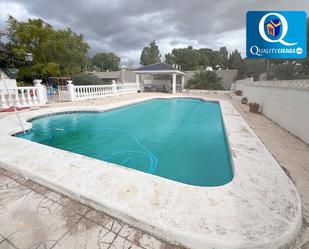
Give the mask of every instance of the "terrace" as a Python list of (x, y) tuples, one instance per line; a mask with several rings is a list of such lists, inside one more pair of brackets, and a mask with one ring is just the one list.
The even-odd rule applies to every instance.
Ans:
[[(5, 158), (6, 150), (1, 150), (2, 181), (1, 195), (4, 214), (0, 218), (2, 224), (8, 224), (0, 232), (3, 238), (3, 246), (15, 248), (27, 248), (40, 245), (56, 248), (69, 248), (73, 245), (82, 244), (90, 246), (94, 241), (104, 248), (177, 248), (182, 245), (194, 248), (201, 248), (193, 241), (181, 240), (183, 236), (172, 239), (165, 237), (161, 233), (121, 215), (114, 210), (103, 209), (99, 202), (86, 201), (82, 196), (64, 189), (49, 180), (40, 180), (40, 175), (45, 174), (41, 169), (34, 174), (29, 171), (23, 171), (22, 167), (29, 161), (29, 150), (19, 157), (24, 159), (18, 164), (13, 155)], [(296, 236), (297, 240), (293, 239), (289, 241), (304, 249), (308, 245), (309, 235), (308, 231), (309, 211), (308, 181), (309, 149), (307, 144), (303, 142), (262, 115), (249, 113), (247, 105), (242, 105), (228, 95), (218, 92), (192, 93), (186, 96), (199, 97), (219, 101), (225, 106), (232, 105), (246, 121), (277, 161), (295, 185), (302, 201), (303, 217), (302, 237)], [(109, 108), (155, 97), (167, 97), (167, 94), (149, 93), (131, 93), (94, 99), (86, 101), (74, 100), (74, 109), (84, 109)], [(38, 110), (25, 110), (20, 113), (23, 118), (35, 116), (41, 113), (49, 113), (61, 110), (72, 110), (72, 102), (59, 102), (45, 105), (49, 107)], [(258, 228), (265, 218), (259, 220), (256, 215), (254, 223), (256, 227), (249, 228), (250, 233), (237, 239), (239, 244), (240, 239), (254, 248), (256, 241), (260, 244), (263, 236), (259, 235)], [(227, 224), (221, 228), (225, 231), (218, 228), (214, 234), (224, 240), (234, 234)], [(44, 149), (41, 154), (38, 150), (40, 146), (34, 146), (40, 158), (40, 163), (44, 162), (44, 153), (50, 153)], [(234, 163), (234, 167), (238, 167), (235, 156), (233, 141), (230, 140)], [(0, 122), (12, 116), (6, 113), (0, 113)], [(131, 194), (123, 196), (122, 200), (129, 198), (135, 191), (127, 186)], [(269, 185), (265, 190), (264, 195), (268, 196), (271, 192), (268, 188), (277, 187)], [(276, 231), (273, 230), (273, 239), (280, 234), (280, 230)], [(203, 232), (206, 239), (212, 233)], [(195, 238), (201, 231), (196, 230), (196, 236), (193, 234), (191, 238)], [(13, 160), (17, 163), (15, 167), (11, 167)], [(233, 240), (228, 246), (233, 248)], [(126, 186), (121, 184), (119, 191)], [(173, 96), (184, 96), (180, 93)], [(145, 198), (142, 203), (146, 204), (147, 200)], [(283, 216), (290, 215), (294, 216), (285, 212)], [(254, 203), (261, 208), (260, 203)], [(209, 244), (210, 249), (215, 244)], [(272, 221), (269, 216), (268, 224)], [(33, 216), (37, 219), (28, 219)], [(138, 217), (145, 214), (139, 213)], [(18, 129), (18, 123), (14, 126)], [(9, 169), (18, 173), (12, 173)], [(251, 203), (251, 199), (245, 200)], [(92, 161), (92, 165), (97, 164)], [(160, 196), (159, 201), (163, 201)], [(20, 215), (16, 215), (18, 210)], [(227, 128), (229, 133), (229, 124)]]
[(48, 1), (14, 1), (3, 0), (0, 36), (0, 249), (243, 249), (309, 249), (309, 43), (308, 0), (264, 2), (262, 12), (257, 1), (252, 1), (235, 11), (235, 5), (206, 1), (179, 1), (175, 3), (152, 1), (105, 1), (74, 1), (74, 12), (69, 2), (54, 5)]

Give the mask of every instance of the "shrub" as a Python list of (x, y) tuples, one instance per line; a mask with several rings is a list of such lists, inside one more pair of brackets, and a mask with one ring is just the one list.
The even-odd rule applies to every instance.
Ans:
[(214, 72), (212, 71), (200, 70), (196, 72), (192, 79), (191, 78), (188, 82), (187, 88), (191, 89), (195, 89), (214, 90), (223, 90), (223, 88), (221, 84), (221, 78), (217, 76), (218, 75)]
[(100, 85), (104, 84), (103, 80), (99, 78), (96, 75), (92, 74), (79, 74), (72, 77), (73, 83), (75, 85)]

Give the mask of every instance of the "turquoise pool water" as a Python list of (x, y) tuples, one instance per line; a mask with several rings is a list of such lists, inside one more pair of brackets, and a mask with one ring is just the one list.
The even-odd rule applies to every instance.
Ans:
[(215, 102), (208, 102), (197, 99), (157, 99), (105, 112), (96, 113), (84, 112), (54, 115), (37, 119), (32, 121), (33, 128), (28, 131), (26, 135), (18, 134), (16, 136), (47, 145), (120, 165), (180, 182), (200, 186), (219, 186), (231, 181), (233, 174), (229, 152), (219, 104)]

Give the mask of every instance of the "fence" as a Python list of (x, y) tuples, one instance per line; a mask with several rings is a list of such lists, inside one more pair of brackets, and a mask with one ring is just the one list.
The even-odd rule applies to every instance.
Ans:
[(68, 91), (68, 87), (66, 86), (58, 86), (58, 92), (59, 100), (62, 101), (70, 101), (71, 99), (71, 98)]
[(137, 92), (139, 89), (139, 85), (135, 83), (116, 84), (108, 85), (90, 85), (76, 86), (71, 83), (70, 82), (67, 86), (63, 86), (58, 89), (59, 93), (59, 100), (62, 101), (76, 101), (90, 99), (94, 99), (109, 96), (124, 94)]
[(24, 107), (41, 105), (45, 105), (47, 101), (46, 92), (45, 88), (40, 84), (36, 85), (38, 86), (32, 87), (20, 87), (8, 88), (8, 90), (2, 89), (0, 89), (0, 108), (6, 108), (14, 105), (18, 107)]
[(266, 116), (284, 128), (300, 138), (307, 143), (309, 143), (309, 131), (308, 127), (309, 121), (309, 80), (294, 80), (292, 81), (257, 81), (245, 84), (243, 87), (243, 96), (247, 97), (249, 102), (256, 102), (261, 106), (260, 111)]
[(139, 89), (139, 85), (135, 83), (126, 83), (124, 84), (117, 84), (116, 87), (116, 93), (126, 93), (137, 92)]

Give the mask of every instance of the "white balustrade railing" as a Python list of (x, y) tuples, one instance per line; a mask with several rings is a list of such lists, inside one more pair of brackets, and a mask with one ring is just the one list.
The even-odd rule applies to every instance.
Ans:
[(89, 86), (73, 86), (74, 95), (72, 100), (77, 100), (92, 99), (99, 98), (105, 96), (112, 95), (114, 92), (113, 88), (115, 88), (111, 85), (106, 85), (102, 86), (96, 85), (93, 85)]
[(14, 105), (18, 107), (23, 107), (32, 106), (43, 105), (47, 102), (46, 101), (44, 94), (43, 85), (38, 85), (40, 86), (30, 87), (19, 87), (4, 89), (0, 89), (0, 108), (5, 108), (10, 107)]
[(65, 93), (65, 89), (63, 88), (59, 89), (59, 99), (62, 101), (67, 101), (65, 100), (74, 101), (99, 98), (103, 97), (108, 96), (123, 94), (137, 92), (139, 89), (139, 85), (135, 83), (116, 84), (108, 85), (89, 85), (75, 86), (70, 81), (67, 87), (67, 96)]
[(135, 83), (128, 83), (124, 84), (117, 84), (116, 87), (116, 92), (119, 93), (124, 93), (137, 92), (139, 89), (139, 85)]

